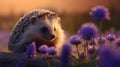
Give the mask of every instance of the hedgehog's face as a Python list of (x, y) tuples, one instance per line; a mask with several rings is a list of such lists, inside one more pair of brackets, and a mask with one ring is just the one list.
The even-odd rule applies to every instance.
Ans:
[(37, 38), (38, 39), (39, 39), (43, 41), (54, 41), (57, 36), (56, 37), (57, 27), (59, 24), (59, 20), (57, 19), (45, 17), (41, 19), (39, 18), (35, 19), (34, 23), (36, 24), (33, 24), (33, 26), (36, 31), (35, 34), (36, 32)]

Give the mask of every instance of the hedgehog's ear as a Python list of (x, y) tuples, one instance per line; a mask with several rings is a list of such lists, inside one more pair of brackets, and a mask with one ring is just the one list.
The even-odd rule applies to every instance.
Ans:
[(58, 18), (58, 22), (60, 25), (62, 21), (61, 18)]
[(35, 23), (37, 19), (38, 18), (34, 16), (30, 18), (30, 23), (35, 24)]

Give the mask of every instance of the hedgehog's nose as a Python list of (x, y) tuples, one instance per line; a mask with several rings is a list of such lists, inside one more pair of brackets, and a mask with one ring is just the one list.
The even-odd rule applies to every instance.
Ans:
[(55, 35), (51, 35), (51, 39), (54, 39), (55, 37)]

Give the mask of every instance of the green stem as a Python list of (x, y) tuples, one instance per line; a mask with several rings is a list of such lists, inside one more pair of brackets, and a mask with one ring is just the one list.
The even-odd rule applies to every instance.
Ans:
[[(101, 41), (102, 36), (101, 38), (102, 34), (101, 31), (102, 33), (102, 27), (103, 23), (104, 22), (100, 21), (99, 31), (100, 37), (100, 43)], [(101, 43), (100, 44), (101, 46)]]
[(85, 43), (84, 49), (84, 53), (86, 53), (86, 45)]
[(101, 20), (100, 22), (99, 31), (99, 32), (101, 36), (102, 28), (103, 22)]
[(51, 66), (46, 56), (45, 60), (48, 66), (48, 67), (52, 67)]
[(85, 55), (87, 56), (88, 44), (88, 40), (85, 40), (85, 44), (84, 51)]
[(78, 45), (76, 45), (77, 53), (79, 61), (80, 60), (79, 56), (79, 52)]

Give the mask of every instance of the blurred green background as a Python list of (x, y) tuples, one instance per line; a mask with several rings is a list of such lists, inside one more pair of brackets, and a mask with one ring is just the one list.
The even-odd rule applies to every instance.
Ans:
[(120, 0), (0, 0), (0, 51), (8, 51), (7, 47), (7, 43), (9, 38), (10, 32), (19, 19), (21, 17), (26, 13), (30, 11), (38, 8), (43, 9), (49, 9), (55, 11), (59, 14), (62, 19), (62, 26), (65, 31), (70, 35), (75, 34), (81, 25), (82, 24), (88, 22), (95, 22), (96, 25), (99, 25), (99, 22), (93, 21), (89, 13), (90, 12), (92, 7), (94, 7), (98, 5), (103, 5), (109, 9), (110, 13), (111, 20), (107, 21), (103, 21), (103, 31), (114, 29), (115, 30), (119, 30), (120, 28), (120, 4)]

